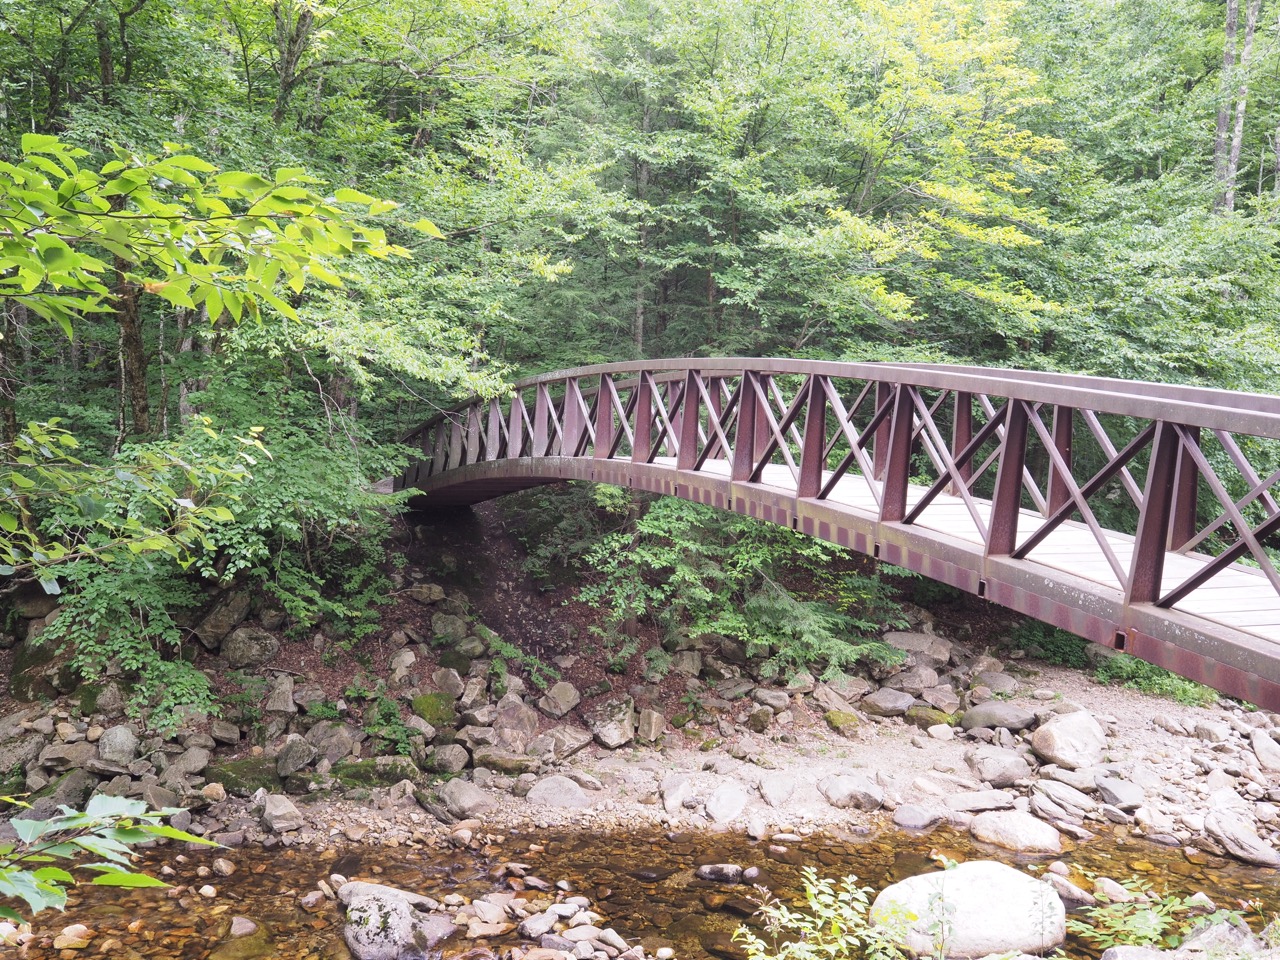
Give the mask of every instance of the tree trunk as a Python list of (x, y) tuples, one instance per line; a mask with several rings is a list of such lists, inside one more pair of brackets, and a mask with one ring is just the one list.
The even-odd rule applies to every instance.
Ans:
[(147, 373), (148, 365), (143, 336), (138, 287), (127, 279), (125, 272), (127, 265), (123, 260), (117, 260), (116, 312), (120, 332), (121, 380), (120, 388), (129, 409), (132, 435), (147, 435), (151, 433), (151, 414), (148, 394)]
[(1230, 213), (1234, 208), (1239, 162), (1242, 148), (1248, 88), (1247, 66), (1250, 60), (1262, 0), (1250, 0), (1246, 14), (1245, 36), (1239, 60), (1238, 71), (1240, 76), (1235, 107), (1234, 125), (1226, 169), (1221, 207)]
[(1230, 101), (1235, 63), (1238, 26), (1239, 0), (1226, 0), (1226, 12), (1223, 60), (1220, 99), (1216, 117), (1214, 147), (1213, 155), (1215, 180), (1221, 185), (1225, 183), (1228, 155), (1229, 151), (1228, 134), (1230, 126)]
[[(276, 1), (273, 5), (277, 54), (278, 88), (272, 116), (277, 125), (282, 122), (294, 89), (300, 81), (299, 66), (308, 47), (315, 22), (314, 11), (307, 6), (295, 7), (293, 3)], [(296, 20), (292, 15), (296, 8)]]
[[(632, 327), (632, 337), (636, 358), (645, 357), (647, 290), (645, 267), (645, 252), (648, 236), (648, 223), (642, 218), (638, 230), (637, 272), (634, 293), (634, 313)], [(651, 174), (650, 164), (644, 158), (638, 158), (636, 165), (636, 199), (643, 202), (647, 193)], [(647, 150), (652, 117), (650, 104), (645, 100), (641, 114), (642, 148)], [(641, 218), (646, 216), (642, 211)]]

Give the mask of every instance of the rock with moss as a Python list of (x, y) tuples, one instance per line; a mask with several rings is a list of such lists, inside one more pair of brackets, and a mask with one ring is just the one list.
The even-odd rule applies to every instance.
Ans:
[(451, 728), (456, 725), (458, 717), (453, 698), (442, 692), (424, 694), (414, 697), (411, 702), (411, 708), (416, 715), (438, 730), (445, 728)]
[(210, 765), (205, 772), (205, 778), (212, 783), (221, 783), (228, 794), (244, 797), (250, 796), (261, 788), (271, 792), (277, 792), (281, 787), (281, 781), (277, 773), (275, 759), (266, 757), (251, 757), (243, 759), (219, 762)]
[(823, 716), (829, 727), (836, 732), (847, 737), (854, 737), (862, 724), (861, 718), (855, 713), (836, 710), (830, 710)]
[(71, 664), (71, 655), (60, 651), (57, 642), (41, 642), (31, 638), (14, 647), (10, 690), (17, 700), (24, 702), (55, 698), (58, 694), (74, 691), (78, 685), (80, 678)]
[(939, 724), (953, 725), (955, 718), (943, 711), (933, 707), (918, 704), (909, 708), (904, 716), (907, 723), (924, 730)]
[(455, 670), (460, 677), (466, 677), (471, 669), (472, 658), (457, 650), (447, 650), (440, 653), (438, 663), (440, 668)]
[(352, 787), (390, 787), (406, 779), (416, 783), (423, 780), (422, 773), (409, 757), (397, 756), (388, 756), (335, 764), (330, 772), (332, 777), (342, 785)]

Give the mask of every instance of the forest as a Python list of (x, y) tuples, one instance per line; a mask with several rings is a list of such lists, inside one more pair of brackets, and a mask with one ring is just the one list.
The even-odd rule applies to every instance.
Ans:
[[(603, 361), (689, 355), (961, 362), (1270, 391), (1280, 364), (1275, 317), (1280, 301), (1280, 8), (1257, 0), (440, 0), (10, 0), (0, 13), (0, 596), (38, 584), (71, 609), (45, 636), (71, 645), (85, 678), (114, 660), (136, 675), (138, 701), (157, 707), (209, 702), (208, 680), (176, 654), (187, 638), (183, 617), (215, 584), (248, 583), (283, 607), (298, 630), (322, 623), (334, 643), (358, 642), (380, 590), (390, 500), (372, 487), (405, 465), (404, 431), (462, 395), (499, 395), (516, 376)], [(603, 562), (606, 537), (656, 545), (623, 562), (691, 570), (704, 589), (685, 613), (715, 621), (734, 597), (738, 631), (767, 631), (783, 619), (766, 563), (805, 570), (820, 549), (673, 502), (646, 508), (580, 489), (590, 520), (540, 541), (534, 560)], [(820, 638), (850, 626), (813, 608), (805, 607)], [(586, 598), (606, 606), (615, 569), (587, 588)], [(882, 599), (874, 582), (861, 584), (863, 614)]]

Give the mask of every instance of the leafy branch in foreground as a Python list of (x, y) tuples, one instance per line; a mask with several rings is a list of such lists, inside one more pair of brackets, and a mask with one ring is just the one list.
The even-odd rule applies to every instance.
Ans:
[(249, 467), (256, 463), (255, 454), (269, 458), (255, 427), (221, 452), (195, 448), (193, 433), (227, 447), (205, 418), (197, 418), (190, 433), (173, 440), (129, 447), (110, 462), (89, 464), (72, 455), (79, 442), (55, 419), (45, 423), (30, 423), (9, 443), (0, 445), (0, 575), (20, 580), (38, 578), (50, 594), (60, 590), (51, 568), (80, 559), (113, 560), (116, 554), (127, 556), (160, 552), (187, 566), (195, 549), (212, 549), (207, 535), (213, 525), (234, 520), (230, 507), (239, 486), (250, 478)]
[[(23, 900), (33, 914), (49, 908), (63, 910), (69, 889), (79, 881), (69, 870), (55, 864), (66, 861), (71, 870), (92, 871), (92, 885), (123, 887), (166, 887), (165, 882), (130, 869), (132, 846), (160, 838), (217, 846), (214, 842), (163, 824), (161, 819), (178, 811), (170, 809), (150, 810), (142, 800), (96, 794), (81, 813), (63, 805), (59, 814), (47, 820), (14, 819), (11, 823), (19, 838), (15, 843), (0, 843), (0, 896)], [(22, 923), (24, 919), (15, 909), (0, 905), (0, 917)], [(4, 796), (0, 800), (29, 809), (29, 804)], [(99, 859), (89, 863), (69, 863), (87, 855)]]

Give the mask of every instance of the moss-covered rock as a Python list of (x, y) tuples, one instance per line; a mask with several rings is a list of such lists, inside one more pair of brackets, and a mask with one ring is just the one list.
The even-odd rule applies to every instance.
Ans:
[(267, 757), (251, 757), (246, 759), (227, 761), (211, 764), (204, 773), (208, 782), (220, 782), (229, 793), (238, 796), (249, 797), (260, 788), (264, 788), (271, 792), (278, 792), (281, 788), (281, 781), (277, 773), (275, 760)]
[(425, 694), (415, 697), (411, 702), (411, 708), (416, 715), (438, 730), (444, 728), (451, 728), (455, 726), (458, 718), (453, 699), (447, 694), (438, 692)]
[(17, 645), (14, 649), (12, 669), (11, 690), (14, 697), (20, 701), (27, 702), (52, 698), (75, 689), (80, 679), (70, 665), (71, 655), (60, 652), (58, 644), (52, 641), (43, 643), (29, 639)]
[(855, 736), (862, 723), (861, 718), (855, 713), (837, 710), (830, 710), (823, 716), (831, 730), (849, 738)]
[(471, 669), (472, 658), (457, 650), (452, 649), (441, 652), (438, 658), (439, 667), (443, 669), (454, 669), (460, 676), (466, 677)]
[(914, 705), (908, 709), (904, 717), (907, 723), (922, 729), (940, 724), (951, 725), (955, 724), (955, 716), (938, 709), (922, 705)]
[(408, 757), (392, 756), (338, 763), (331, 770), (332, 777), (344, 787), (388, 787), (407, 779), (416, 783), (423, 780), (423, 774)]

